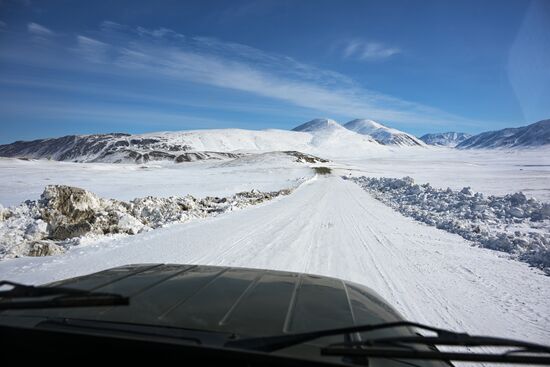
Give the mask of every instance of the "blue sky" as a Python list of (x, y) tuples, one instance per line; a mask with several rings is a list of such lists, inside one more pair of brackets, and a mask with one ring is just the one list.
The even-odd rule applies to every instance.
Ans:
[(232, 127), (253, 129), (276, 128), (287, 129), (316, 117), (331, 117), (343, 123), (355, 118), (369, 118), (418, 135), (428, 132), (451, 131), (478, 132), (526, 124), (550, 117), (550, 1), (443, 1), (283, 1), (72, 1), (0, 0), (0, 143), (80, 133), (123, 132), (137, 133), (150, 131)]

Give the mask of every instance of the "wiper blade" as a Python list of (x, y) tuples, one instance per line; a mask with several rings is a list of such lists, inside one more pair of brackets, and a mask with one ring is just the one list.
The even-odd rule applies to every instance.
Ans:
[(343, 328), (323, 330), (311, 332), (285, 335), (265, 337), (251, 338), (233, 341), (226, 343), (226, 347), (238, 348), (261, 351), (269, 352), (299, 344), (323, 337), (330, 336), (363, 332), (400, 327), (414, 327), (435, 332), (444, 331), (444, 330), (421, 324), (407, 321), (394, 322), (370, 325), (363, 325)]
[[(409, 336), (377, 338), (356, 342), (335, 343), (321, 349), (322, 355), (355, 356), (379, 358), (394, 358), (457, 361), (486, 362), (524, 364), (550, 364), (550, 347), (533, 343), (503, 338), (480, 336), (454, 332), (440, 329), (435, 332), (438, 336)], [(515, 349), (505, 351), (501, 353), (482, 353), (451, 351), (439, 351), (433, 346), (470, 347), (511, 347)], [(418, 346), (430, 347), (430, 349), (419, 349)]]
[[(410, 327), (436, 333), (437, 337), (410, 336), (372, 339), (362, 342), (349, 342), (333, 344), (321, 349), (321, 353), (325, 355), (353, 356), (389, 358), (425, 359), (448, 361), (497, 362), (504, 363), (515, 363), (550, 364), (550, 347), (531, 343), (499, 338), (474, 336), (464, 333), (458, 333), (421, 324), (407, 321), (395, 322), (316, 331), (312, 332), (268, 337), (250, 338), (226, 342), (225, 347), (270, 352), (300, 344), (323, 337), (350, 334), (402, 327)], [(449, 352), (435, 350), (412, 348), (414, 344), (432, 347), (436, 345), (459, 346), (489, 346), (522, 348), (505, 352), (501, 354), (492, 354)], [(533, 356), (532, 353), (548, 353), (548, 356)]]
[(503, 338), (481, 336), (475, 335), (471, 335), (464, 333), (457, 333), (449, 331), (445, 331), (439, 336), (407, 336), (369, 339), (364, 341), (339, 343), (332, 344), (327, 347), (360, 347), (381, 345), (400, 346), (404, 344), (444, 345), (449, 346), (477, 346), (519, 347), (530, 350), (550, 353), (550, 347), (532, 343)]
[[(324, 355), (337, 356), (382, 358), (403, 359), (437, 360), (442, 361), (485, 362), (519, 364), (542, 365), (550, 365), (550, 356), (541, 356), (533, 355), (531, 351), (524, 355), (515, 355), (509, 352), (499, 354), (487, 353), (457, 352), (434, 351), (409, 349), (410, 350), (391, 348), (366, 348), (362, 349), (350, 348), (345, 349), (331, 348), (325, 348), (320, 352)], [(515, 353), (520, 351), (514, 351)]]
[(129, 298), (117, 294), (96, 292), (62, 287), (31, 286), (8, 281), (0, 281), (0, 287), (5, 286), (11, 286), (10, 290), (0, 291), (0, 310), (17, 309), (48, 308), (75, 307), (108, 306), (125, 305), (129, 305)]

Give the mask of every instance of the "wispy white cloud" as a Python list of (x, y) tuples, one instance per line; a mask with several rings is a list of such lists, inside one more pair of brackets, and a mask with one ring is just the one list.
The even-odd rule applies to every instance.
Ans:
[(157, 29), (152, 29), (152, 30), (141, 27), (137, 27), (136, 29), (137, 33), (141, 36), (151, 36), (157, 38), (162, 38), (168, 36), (172, 36), (178, 38), (185, 39), (185, 36), (184, 36), (173, 31), (167, 28), (162, 27)]
[(3, 21), (0, 21), (0, 28), (7, 28), (7, 23)]
[[(190, 96), (182, 98), (167, 92), (160, 94), (155, 90), (128, 90), (115, 86), (108, 89), (98, 83), (88, 83), (84, 84), (61, 80), (57, 78), (42, 78), (17, 76), (19, 77), (0, 77), (0, 86), (26, 88), (32, 89), (38, 95), (45, 95), (49, 91), (70, 93), (72, 95), (80, 95), (92, 98), (105, 97), (109, 100), (116, 100), (121, 98), (134, 104), (145, 105), (155, 104), (170, 109), (198, 108), (203, 109), (236, 112), (247, 112), (283, 116), (289, 113), (276, 104), (271, 103), (259, 103), (251, 104), (245, 101), (229, 101), (225, 100), (217, 101), (214, 105), (210, 100), (205, 100), (199, 96), (194, 97)], [(305, 118), (311, 117), (311, 111), (306, 110), (301, 113), (292, 113)], [(28, 95), (16, 97), (22, 99), (27, 98)], [(5, 96), (0, 95), (0, 99), (5, 98)], [(10, 96), (15, 97), (13, 91)]]
[(150, 129), (157, 125), (170, 126), (174, 128), (180, 128), (184, 127), (193, 129), (208, 128), (228, 128), (243, 125), (242, 121), (212, 118), (179, 112), (170, 112), (160, 108), (121, 105), (95, 102), (77, 103), (73, 101), (62, 101), (45, 97), (22, 110), (18, 106), (20, 100), (15, 95), (4, 96), (0, 101), (0, 107), (7, 118), (20, 117), (25, 118), (30, 113), (43, 119), (60, 122), (91, 121), (105, 123), (127, 123), (144, 127)]
[(76, 51), (80, 56), (89, 61), (99, 63), (106, 62), (110, 45), (105, 43), (86, 36), (78, 35), (77, 38), (77, 46)]
[(54, 34), (55, 33), (51, 30), (39, 24), (31, 22), (32, 23), (28, 23), (27, 28), (28, 32), (33, 35), (38, 36), (50, 36)]
[[(193, 83), (246, 92), (250, 94), (284, 102), (325, 115), (352, 117), (364, 117), (389, 122), (420, 124), (445, 124), (468, 123), (465, 119), (431, 107), (407, 101), (364, 88), (345, 75), (305, 64), (286, 56), (269, 53), (249, 46), (203, 37), (190, 37), (165, 28), (157, 29), (133, 28), (112, 22), (104, 22), (98, 30), (78, 35), (74, 41), (76, 46), (66, 47), (77, 60), (64, 60), (64, 67), (75, 68), (102, 73), (114, 73), (118, 76), (126, 75), (132, 77), (170, 80), (171, 83)], [(360, 52), (350, 48), (350, 55)]]
[(344, 57), (349, 58), (358, 59), (364, 61), (374, 61), (386, 59), (394, 55), (401, 53), (401, 49), (384, 45), (383, 43), (353, 39), (345, 42), (342, 51)]

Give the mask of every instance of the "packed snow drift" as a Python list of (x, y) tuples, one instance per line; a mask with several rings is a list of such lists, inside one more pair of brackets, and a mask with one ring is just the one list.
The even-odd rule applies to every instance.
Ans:
[(449, 232), (455, 233), (484, 247), (513, 254), (514, 256), (535, 266), (542, 268), (550, 275), (550, 203), (544, 203), (532, 198), (528, 199), (522, 192), (504, 196), (486, 196), (481, 193), (474, 193), (468, 186), (459, 191), (434, 188), (428, 184), (417, 185), (410, 176), (401, 179), (363, 177), (350, 178), (376, 198), (407, 216)]
[(83, 189), (69, 186), (51, 185), (46, 187), (39, 200), (25, 202), (21, 205), (5, 209), (0, 206), (0, 259), (23, 256), (44, 256), (62, 253), (66, 248), (80, 244), (84, 237), (118, 234), (127, 234), (132, 235), (177, 222), (184, 222), (193, 218), (203, 218), (251, 205), (255, 205), (282, 195), (288, 195), (292, 190), (285, 189), (274, 192), (261, 192), (254, 190), (238, 193), (229, 197), (207, 197), (199, 199), (192, 196), (160, 198), (151, 196), (132, 200), (128, 202), (111, 199), (105, 199)]

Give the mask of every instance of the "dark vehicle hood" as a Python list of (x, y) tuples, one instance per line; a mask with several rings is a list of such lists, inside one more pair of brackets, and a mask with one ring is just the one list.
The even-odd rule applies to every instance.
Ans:
[(51, 285), (121, 294), (130, 298), (130, 306), (90, 307), (64, 309), (5, 311), (1, 315), (57, 317), (145, 324), (228, 332), (249, 336), (263, 336), (302, 332), (364, 324), (370, 324), (402, 320), (401, 316), (371, 289), (360, 285), (329, 277), (277, 271), (210, 266), (155, 264), (141, 264), (124, 266), (50, 284)]
[[(60, 320), (73, 320), (70, 322), (128, 325), (150, 328), (159, 327), (180, 328), (196, 334), (221, 335), (223, 343), (234, 336), (238, 339), (298, 333), (370, 324), (376, 324), (405, 320), (397, 312), (372, 290), (364, 286), (331, 277), (279, 271), (213, 266), (161, 264), (140, 264), (119, 267), (46, 285), (118, 294), (130, 298), (129, 306), (114, 306), (13, 310), (0, 312), (0, 325), (28, 328), (51, 328), (43, 325)], [(273, 353), (303, 360), (349, 365), (350, 361), (337, 357), (322, 356), (319, 349), (327, 344), (346, 341), (346, 335), (335, 335), (292, 346)], [(383, 336), (414, 335), (414, 330), (407, 328), (395, 328), (360, 334), (366, 338)], [(402, 366), (410, 363), (389, 359), (370, 359), (369, 366)], [(450, 366), (447, 362), (423, 361), (413, 363), (418, 366)], [(209, 345), (220, 345), (211, 338), (207, 337), (203, 342)]]

